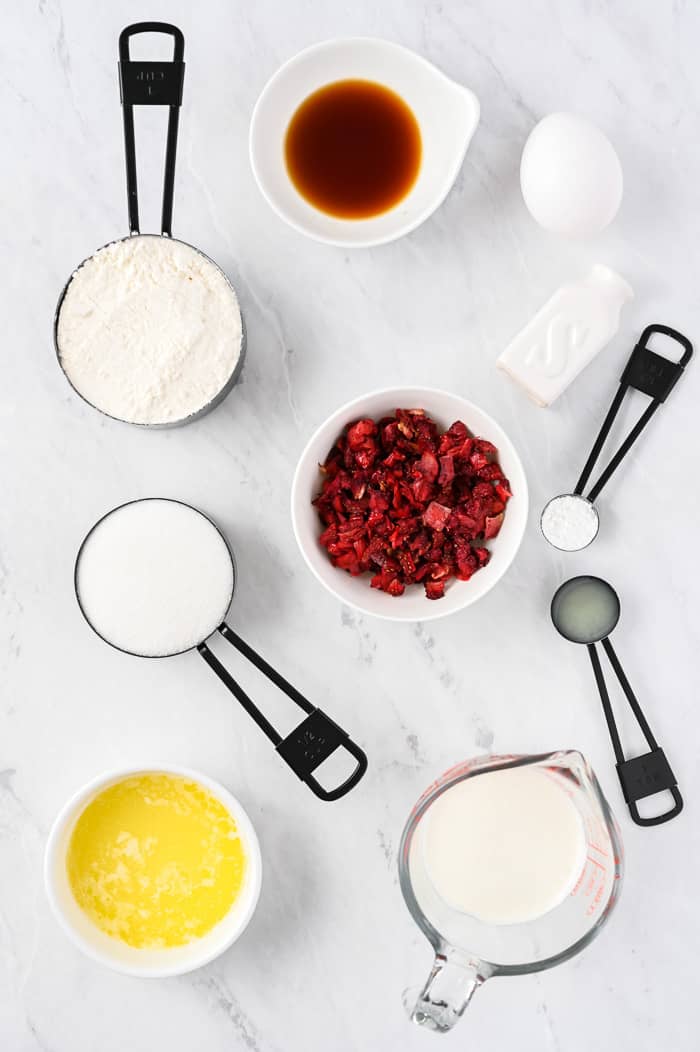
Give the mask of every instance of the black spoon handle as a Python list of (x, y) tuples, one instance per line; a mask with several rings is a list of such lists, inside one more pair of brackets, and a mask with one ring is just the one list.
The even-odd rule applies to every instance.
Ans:
[[(574, 490), (575, 494), (582, 494), (628, 390), (635, 389), (649, 396), (652, 400), (610, 461), (588, 494), (588, 499), (593, 502), (636, 441), (659, 407), (666, 399), (681, 376), (693, 353), (692, 344), (684, 335), (668, 326), (654, 323), (645, 328), (629, 359), (620, 379), (620, 383)], [(651, 350), (648, 346), (649, 339), (654, 333), (666, 335), (681, 345), (683, 353), (679, 361), (675, 362)]]
[[(183, 60), (184, 50), (184, 38), (180, 29), (171, 24), (158, 22), (143, 22), (130, 25), (123, 30), (119, 38), (119, 63), (120, 87), (123, 115), (129, 223), (130, 234), (139, 234), (138, 190), (133, 109), (134, 105), (165, 105), (169, 107), (162, 207), (161, 232), (167, 236), (172, 236), (172, 217), (179, 110), (182, 100), (185, 64)], [(130, 58), (129, 44), (131, 37), (141, 33), (161, 33), (173, 37), (173, 57), (171, 61), (135, 61)]]
[[(683, 808), (683, 800), (677, 786), (676, 779), (662, 749), (657, 742), (613, 648), (609, 638), (604, 638), (602, 645), (633, 713), (649, 746), (650, 752), (626, 760), (595, 643), (587, 647), (616, 759), (616, 766), (624, 797), (634, 822), (641, 826), (659, 825), (678, 815)], [(662, 814), (647, 818), (641, 817), (637, 805), (637, 801), (666, 790), (672, 794), (674, 806)]]

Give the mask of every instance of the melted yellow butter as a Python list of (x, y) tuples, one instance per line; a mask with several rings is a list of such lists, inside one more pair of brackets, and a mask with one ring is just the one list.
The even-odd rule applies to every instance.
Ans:
[(71, 889), (78, 904), (101, 930), (135, 948), (168, 948), (182, 945), (206, 934), (224, 917), (241, 891), (247, 862), (234, 819), (220, 801), (201, 784), (166, 772), (130, 776), (100, 792), (80, 815), (72, 832), (67, 855), (67, 869)]

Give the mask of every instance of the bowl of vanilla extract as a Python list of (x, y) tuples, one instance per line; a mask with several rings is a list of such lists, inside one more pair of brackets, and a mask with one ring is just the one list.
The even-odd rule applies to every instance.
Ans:
[(366, 38), (342, 38), (313, 45), (290, 59), (269, 79), (256, 104), (251, 121), (249, 142), (251, 165), (260, 190), (272, 209), (294, 229), (316, 240), (345, 247), (369, 247), (397, 239), (415, 229), (441, 205), (455, 181), (479, 119), (479, 104), (475, 95), (414, 52), (385, 40)]

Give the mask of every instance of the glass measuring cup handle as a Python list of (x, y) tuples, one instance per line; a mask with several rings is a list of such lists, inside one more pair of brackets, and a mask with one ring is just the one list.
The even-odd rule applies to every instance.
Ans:
[(406, 995), (407, 1006), (412, 1021), (419, 1025), (436, 1032), (448, 1032), (459, 1021), (477, 988), (482, 984), (486, 977), (480, 973), (476, 965), (472, 962), (447, 952), (437, 952), (429, 977), (414, 1004), (410, 994)]
[[(123, 115), (129, 223), (130, 234), (139, 234), (138, 192), (133, 111), (134, 105), (164, 105), (169, 107), (162, 207), (161, 232), (167, 236), (172, 236), (172, 217), (179, 110), (182, 100), (185, 64), (183, 60), (184, 50), (184, 38), (180, 29), (171, 24), (158, 22), (141, 22), (126, 27), (119, 36), (119, 65), (120, 87)], [(172, 36), (174, 45), (172, 61), (135, 61), (131, 59), (129, 45), (132, 37), (142, 33), (158, 33)]]
[[(368, 767), (367, 756), (348, 734), (319, 708), (312, 705), (302, 694), (231, 629), (224, 622), (218, 629), (221, 635), (278, 688), (308, 715), (285, 738), (275, 729), (227, 669), (223, 666), (204, 642), (197, 648), (202, 657), (271, 741), (282, 758), (319, 799), (326, 801), (336, 800), (347, 794), (361, 780)], [(348, 777), (338, 785), (327, 790), (313, 775), (324, 761), (339, 749), (345, 750), (356, 762)]]

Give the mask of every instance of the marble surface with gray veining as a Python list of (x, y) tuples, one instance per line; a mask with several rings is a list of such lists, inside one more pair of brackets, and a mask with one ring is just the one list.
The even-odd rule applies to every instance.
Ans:
[[(2, 324), (0, 559), (0, 1046), (4, 1052), (232, 1052), (314, 1052), (445, 1047), (557, 1052), (696, 1050), (699, 833), (699, 490), (697, 485), (699, 365), (694, 365), (601, 500), (602, 534), (588, 554), (557, 556), (538, 534), (537, 513), (546, 497), (571, 486), (637, 333), (650, 321), (668, 322), (700, 342), (700, 136), (699, 8), (688, 2), (457, 0), (288, 0), (150, 0), (30, 0), (4, 6), (2, 25)], [(401, 992), (427, 975), (431, 952), (404, 908), (397, 883), (396, 848), (406, 813), (425, 786), (454, 761), (488, 751), (540, 751), (576, 746), (591, 759), (621, 821), (628, 862), (622, 901), (609, 927), (584, 955), (549, 973), (486, 983), (455, 1033), (441, 1040), (412, 1027), (403, 1013)], [(299, 558), (287, 513), (291, 474), (306, 437), (339, 403), (374, 387), (413, 383), (445, 387), (476, 401), (501, 422), (521, 452), (531, 485), (532, 513), (522, 550), (506, 578), (476, 607), (431, 625), (391, 624), (363, 618), (325, 594)], [(57, 297), (72, 268), (99, 245), (127, 232), (116, 50), (119, 29), (144, 17), (174, 21), (185, 32), (187, 65), (173, 231), (217, 259), (238, 287), (249, 330), (249, 355), (241, 384), (215, 413), (183, 430), (148, 433), (108, 421), (76, 399), (55, 364), (51, 322)], [(260, 906), (244, 938), (213, 965), (181, 979), (148, 982), (115, 975), (83, 958), (52, 920), (42, 888), (42, 851), (54, 814), (69, 794), (103, 769), (141, 760), (186, 763), (223, 781), (244, 802), (259, 832), (266, 870)], [(383, 36), (414, 48), (480, 96), (483, 117), (456, 184), (440, 211), (408, 238), (375, 250), (346, 252), (307, 241), (281, 223), (257, 192), (247, 160), (247, 128), (255, 98), (277, 65), (309, 43), (345, 33)], [(365, 744), (372, 764), (361, 786), (339, 804), (320, 805), (290, 774), (195, 654), (160, 662), (138, 661), (104, 647), (82, 622), (72, 592), (73, 557), (88, 526), (112, 505), (144, 495), (169, 495), (195, 503), (222, 523), (234, 544), (241, 573), (231, 623)], [(637, 829), (624, 811), (586, 654), (555, 637), (546, 610), (556, 584), (576, 571), (608, 575), (624, 599), (616, 643), (688, 799), (683, 817), (663, 828)], [(554, 408), (540, 411), (493, 366), (499, 351), (557, 285), (599, 261), (617, 267), (637, 290), (617, 337)], [(589, 243), (564, 242), (538, 229), (521, 203), (517, 177), (520, 150), (536, 119), (556, 109), (577, 109), (599, 124), (615, 142), (626, 174), (625, 198), (617, 221)], [(143, 228), (157, 229), (163, 115), (152, 109), (137, 120)], [(243, 679), (284, 727), (291, 717), (251, 671)], [(641, 409), (634, 397), (624, 419)]]

